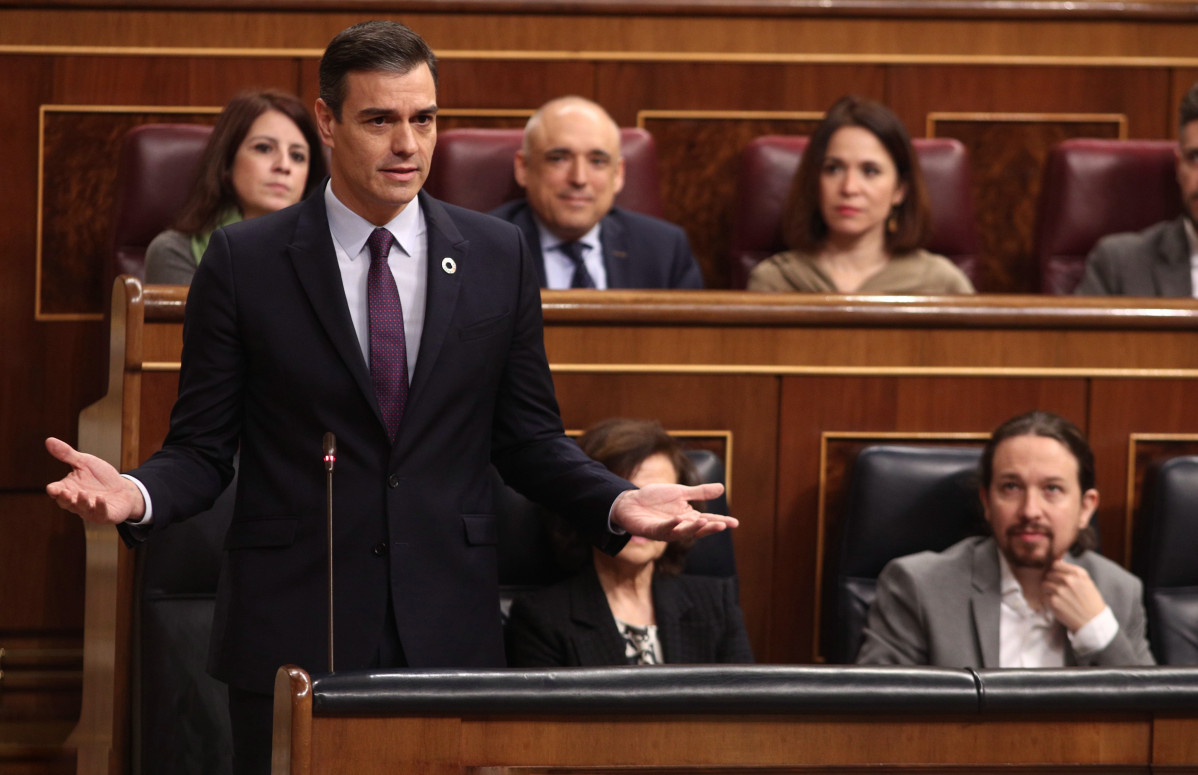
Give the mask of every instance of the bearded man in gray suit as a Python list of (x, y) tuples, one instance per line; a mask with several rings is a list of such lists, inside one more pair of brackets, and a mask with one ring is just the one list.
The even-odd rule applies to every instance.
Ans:
[(1141, 231), (1109, 235), (1098, 242), (1089, 255), (1083, 277), (1075, 291), (1079, 295), (1111, 295), (1157, 297), (1197, 297), (1195, 275), (1198, 271), (1198, 231), (1194, 228), (1198, 215), (1198, 83), (1188, 90), (1179, 108), (1179, 142), (1176, 150), (1176, 172), (1184, 207), (1184, 213), (1176, 219), (1155, 224)]
[(1077, 427), (1057, 414), (1033, 412), (1009, 420), (996, 430), (982, 453), (980, 494), (992, 536), (968, 538), (940, 553), (924, 552), (892, 560), (879, 575), (876, 599), (870, 610), (857, 663), (920, 665), (970, 668), (1153, 665), (1146, 637), (1141, 583), (1136, 577), (1092, 550), (1094, 534), (1088, 524), (1098, 505), (1092, 450)]

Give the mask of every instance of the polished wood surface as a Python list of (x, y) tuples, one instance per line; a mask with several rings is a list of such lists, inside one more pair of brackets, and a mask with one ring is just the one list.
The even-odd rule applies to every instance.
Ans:
[[(120, 7), (99, 0), (64, 10), (62, 0), (52, 7), (28, 0), (4, 0), (0, 6), (0, 45), (126, 46), (224, 49), (246, 47), (319, 52), (337, 31), (364, 18), (399, 18), (421, 32), (442, 55), (479, 50), (566, 52), (698, 52), (772, 54), (798, 59), (814, 56), (848, 54), (922, 56), (951, 55), (1191, 58), (1192, 10), (1183, 2), (1101, 3), (1100, 8), (1120, 10), (1109, 14), (1086, 14), (1097, 3), (1075, 0), (1076, 12), (1059, 13), (1065, 1), (988, 3), (991, 14), (941, 12), (901, 13), (902, 6), (886, 3), (837, 15), (831, 0), (815, 14), (804, 12), (803, 3), (782, 13), (719, 14), (719, 8), (737, 8), (735, 1), (712, 6), (715, 11), (680, 14), (643, 12), (597, 13), (568, 1), (555, 10), (515, 4), (465, 12), (425, 3), (414, 11), (411, 4), (382, 0), (369, 11), (331, 0), (326, 4), (287, 2), (288, 10), (249, 3), (214, 14), (191, 3), (129, 4)], [(966, 5), (971, 0), (949, 0), (941, 5)], [(1152, 19), (1153, 8), (1173, 11)]]
[[(287, 10), (299, 7), (309, 11), (412, 12), (420, 11), (482, 13), (486, 12), (587, 14), (610, 15), (703, 15), (716, 17), (818, 15), (885, 13), (889, 15), (1052, 18), (1061, 16), (1075, 19), (1140, 17), (1163, 20), (1189, 18), (1190, 6), (1186, 0), (1148, 0), (1144, 2), (1128, 3), (1111, 0), (1083, 0), (1079, 2), (1015, 0), (999, 4), (974, 0), (885, 0), (881, 3), (861, 0), (208, 0), (206, 8), (226, 10)], [(186, 0), (139, 0), (137, 7), (162, 10), (187, 9), (195, 4)], [(56, 5), (74, 8), (108, 8), (112, 4), (104, 0), (58, 0)], [(32, 5), (28, 0), (0, 0), (0, 6), (26, 7)]]

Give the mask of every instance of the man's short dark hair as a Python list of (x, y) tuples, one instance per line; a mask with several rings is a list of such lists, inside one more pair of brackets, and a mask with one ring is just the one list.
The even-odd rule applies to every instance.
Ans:
[(1194, 83), (1188, 90), (1182, 100), (1179, 107), (1179, 135), (1186, 125), (1194, 121), (1198, 121), (1198, 83)]
[(319, 85), (320, 97), (339, 122), (346, 89), (345, 80), (348, 73), (356, 71), (384, 71), (402, 75), (424, 64), (428, 66), (436, 88), (438, 74), (436, 56), (422, 37), (404, 24), (386, 20), (372, 20), (354, 25), (337, 34), (326, 48), (319, 65)]

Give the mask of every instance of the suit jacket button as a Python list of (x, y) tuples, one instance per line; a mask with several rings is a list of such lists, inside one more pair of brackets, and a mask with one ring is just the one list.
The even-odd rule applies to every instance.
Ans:
[(373, 547), (372, 552), (376, 556), (381, 557), (387, 554), (388, 547), (386, 542), (382, 542), (377, 544)]
[(399, 486), (400, 480), (396, 474), (393, 474), (388, 477), (388, 484), (391, 489)]

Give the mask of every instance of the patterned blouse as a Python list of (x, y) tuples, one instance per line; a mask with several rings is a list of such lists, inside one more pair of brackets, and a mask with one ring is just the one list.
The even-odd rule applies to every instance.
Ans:
[(664, 663), (663, 654), (657, 631), (657, 625), (638, 626), (629, 624), (616, 618), (617, 629), (625, 642), (625, 653), (626, 663), (630, 665), (656, 665)]

